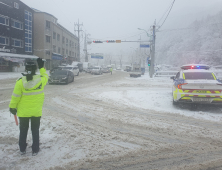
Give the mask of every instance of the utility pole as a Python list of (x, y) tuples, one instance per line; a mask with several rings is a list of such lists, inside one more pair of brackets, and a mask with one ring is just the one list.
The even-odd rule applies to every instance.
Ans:
[(75, 30), (73, 31), (78, 31), (78, 50), (77, 57), (77, 61), (80, 62), (80, 31), (83, 31), (81, 30), (80, 30), (80, 26), (83, 26), (83, 24), (79, 24), (79, 20), (78, 18), (78, 23), (74, 23), (74, 24), (74, 30), (76, 26), (77, 26), (77, 30)]
[(156, 25), (155, 27), (156, 23), (154, 23), (153, 28), (153, 36), (152, 47), (151, 51), (152, 49), (151, 58), (151, 64), (150, 68), (151, 66), (150, 73), (150, 77), (152, 78), (154, 73), (154, 69), (155, 59), (155, 42), (156, 34), (155, 36), (156, 30)]
[(88, 62), (88, 58), (87, 47), (87, 41), (86, 43), (87, 39), (87, 35), (85, 31), (85, 37), (84, 46), (85, 58), (85, 62)]

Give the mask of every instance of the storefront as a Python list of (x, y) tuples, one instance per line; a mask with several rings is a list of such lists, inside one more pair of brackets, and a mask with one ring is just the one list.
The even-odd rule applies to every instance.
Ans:
[(52, 53), (52, 68), (57, 67), (62, 64), (63, 56), (59, 54), (55, 53)]
[(20, 54), (6, 53), (0, 52), (0, 72), (21, 72), (25, 71), (25, 62), (29, 60), (35, 60), (39, 57), (32, 55), (26, 55)]

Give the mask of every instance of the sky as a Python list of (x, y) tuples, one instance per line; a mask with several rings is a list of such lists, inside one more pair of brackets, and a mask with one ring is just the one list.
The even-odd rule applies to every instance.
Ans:
[[(140, 39), (147, 42), (149, 39), (146, 35), (145, 31), (138, 30), (139, 27), (149, 32), (150, 28), (154, 23), (155, 19), (158, 25), (161, 25), (166, 16), (166, 12), (169, 8), (173, 1), (174, 0), (20, 0), (31, 7), (51, 14), (55, 16), (60, 24), (75, 34), (78, 34), (74, 30), (74, 23), (80, 22), (82, 25), (81, 45), (83, 48), (83, 35), (85, 32), (91, 36), (89, 36), (91, 40), (130, 40), (137, 41)], [(174, 5), (169, 15), (161, 29), (176, 28), (186, 27), (196, 19), (200, 19), (208, 15), (212, 15), (222, 10), (222, 0), (175, 0)], [(134, 53), (139, 46), (139, 43), (133, 43), (109, 44), (106, 43), (100, 44), (92, 44), (87, 46), (89, 53), (102, 53), (115, 56), (122, 55), (126, 56)], [(80, 53), (83, 53), (82, 49)]]

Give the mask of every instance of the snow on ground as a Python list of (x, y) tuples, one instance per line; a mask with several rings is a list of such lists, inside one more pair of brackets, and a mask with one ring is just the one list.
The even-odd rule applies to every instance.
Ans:
[(22, 76), (21, 73), (22, 72), (0, 72), (0, 80), (5, 79), (18, 78)]
[[(25, 72), (0, 72), (0, 80), (5, 79), (19, 78), (23, 76), (22, 75), (21, 73), (27, 73)], [(36, 73), (36, 74), (40, 74), (39, 71), (39, 69)], [(49, 70), (47, 70), (47, 74), (50, 75), (49, 72)]]
[[(27, 140), (28, 146), (26, 156), (20, 156), (18, 150), (19, 150), (18, 143), (19, 130), (14, 121), (14, 117), (10, 115), (8, 109), (0, 110), (0, 165), (3, 165), (0, 169), (4, 169), (4, 164), (11, 167), (16, 167), (19, 169), (38, 169), (37, 161), (44, 164), (43, 169), (58, 166), (66, 163), (80, 160), (90, 162), (91, 157), (95, 159), (102, 157), (124, 154), (135, 149), (141, 147), (137, 139), (129, 139), (136, 140), (139, 145), (129, 142), (128, 136), (121, 135), (122, 141), (119, 141), (115, 132), (108, 132), (104, 129), (104, 134), (99, 130), (93, 130), (83, 124), (76, 122), (67, 122), (54, 116), (49, 105), (43, 109), (44, 114), (41, 121), (40, 132), (40, 139), (41, 143), (40, 147), (42, 150), (38, 155), (37, 160), (31, 156), (31, 149), (32, 137), (29, 129)], [(134, 78), (126, 77), (122, 80), (109, 83), (104, 83), (94, 87), (90, 87), (86, 89), (77, 89), (70, 91), (70, 95), (80, 95), (87, 98), (94, 99), (95, 101), (100, 100), (119, 106), (126, 108), (135, 108), (162, 112), (174, 114), (179, 114), (200, 119), (205, 119), (215, 121), (222, 121), (221, 111), (220, 108), (208, 107), (199, 108), (195, 111), (191, 111), (188, 107), (174, 107), (172, 104), (172, 80), (169, 78), (156, 77), (151, 79), (147, 74), (139, 78)], [(130, 113), (125, 113), (125, 115), (121, 115), (117, 112), (113, 111), (112, 113), (94, 110), (100, 108), (93, 108), (93, 103), (90, 107), (80, 103), (76, 108), (72, 101), (60, 95), (49, 99), (52, 103), (57, 105), (61, 109), (65, 108), (67, 114), (71, 114), (75, 119), (86, 118), (90, 121), (108, 118), (108, 120), (117, 120), (130, 124), (148, 126), (167, 128), (171, 126), (176, 128), (179, 124), (172, 125), (156, 121), (154, 122), (146, 119), (141, 115), (132, 117)], [(9, 103), (9, 100), (0, 101), (0, 104)], [(0, 74), (0, 79), (10, 78)], [(93, 110), (96, 112), (89, 111)]]
[(172, 80), (168, 77), (159, 77), (149, 78), (149, 74), (147, 74), (139, 78), (125, 78), (125, 80), (101, 85), (106, 87), (110, 86), (114, 88), (106, 88), (106, 90), (101, 92), (101, 89), (98, 91), (90, 93), (89, 97), (94, 98), (99, 100), (103, 100), (108, 102), (112, 102), (118, 105), (125, 105), (129, 107), (135, 107), (144, 109), (153, 110), (172, 113), (179, 114), (196, 118), (204, 119), (214, 121), (222, 121), (221, 110), (218, 106), (205, 106), (199, 105), (196, 111), (190, 110), (190, 105), (180, 105), (176, 107), (172, 105)]

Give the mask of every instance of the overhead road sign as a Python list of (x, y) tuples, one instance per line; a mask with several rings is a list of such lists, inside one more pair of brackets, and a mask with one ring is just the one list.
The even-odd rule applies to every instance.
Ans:
[(91, 54), (91, 58), (98, 59), (103, 59), (103, 55), (101, 54)]
[(140, 44), (140, 48), (149, 48), (151, 46), (148, 44)]
[(121, 40), (116, 40), (116, 43), (121, 43)]

